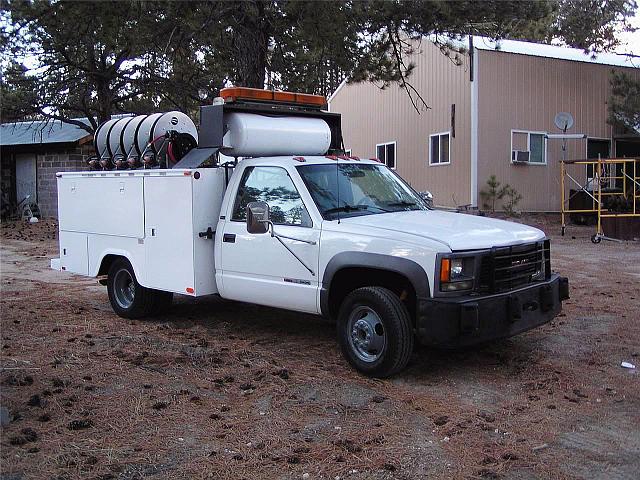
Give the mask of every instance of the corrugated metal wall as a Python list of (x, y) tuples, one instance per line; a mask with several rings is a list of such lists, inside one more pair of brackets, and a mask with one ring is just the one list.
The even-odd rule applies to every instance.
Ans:
[[(494, 173), (502, 183), (508, 183), (516, 188), (524, 197), (518, 208), (529, 211), (560, 211), (560, 174), (559, 161), (562, 157), (561, 140), (547, 140), (547, 165), (511, 165), (511, 129), (561, 133), (554, 125), (555, 113), (562, 111), (570, 112), (575, 117), (575, 125), (568, 133), (585, 133), (591, 137), (612, 138), (612, 127), (607, 124), (607, 102), (610, 92), (611, 66), (489, 51), (479, 51), (479, 92), (479, 110), (478, 191), (482, 190), (488, 177)], [(586, 140), (568, 140), (568, 159), (586, 158)], [(585, 177), (584, 165), (570, 169), (573, 176), (582, 181)], [(635, 69), (624, 69), (637, 74)]]
[[(425, 40), (421, 44), (419, 53), (411, 60), (417, 65), (409, 80), (421, 94), (431, 108), (418, 114), (412, 106), (406, 92), (394, 84), (383, 91), (371, 83), (347, 84), (331, 100), (331, 111), (343, 114), (342, 122), (345, 147), (355, 155), (368, 158), (376, 156), (376, 144), (396, 141), (397, 172), (418, 190), (430, 190), (435, 196), (436, 204), (450, 206), (470, 203), (470, 100), (469, 63), (466, 57), (462, 66), (456, 65), (442, 54), (434, 45)], [(429, 166), (429, 135), (451, 130), (451, 104), (455, 104), (455, 138), (450, 139), (451, 165)]]

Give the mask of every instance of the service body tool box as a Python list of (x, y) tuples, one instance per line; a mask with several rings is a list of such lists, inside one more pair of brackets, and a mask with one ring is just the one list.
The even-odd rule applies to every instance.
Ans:
[(138, 282), (145, 287), (196, 296), (217, 293), (214, 260), (214, 242), (210, 233), (216, 229), (225, 187), (225, 173), (223, 167), (193, 170), (180, 169), (97, 172), (57, 173), (60, 241), (59, 269), (84, 275), (96, 276), (106, 255), (126, 256), (133, 266)]

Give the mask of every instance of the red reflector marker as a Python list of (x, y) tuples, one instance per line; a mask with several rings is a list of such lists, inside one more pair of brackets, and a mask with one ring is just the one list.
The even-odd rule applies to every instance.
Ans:
[(338, 157), (334, 155), (326, 155), (325, 158), (332, 160), (338, 161)]
[(306, 162), (306, 159), (305, 158), (301, 156), (296, 156), (298, 157), (293, 157), (293, 160), (295, 160), (299, 162)]
[(187, 287), (186, 290), (186, 292), (192, 294), (194, 293), (194, 289), (190, 287)]

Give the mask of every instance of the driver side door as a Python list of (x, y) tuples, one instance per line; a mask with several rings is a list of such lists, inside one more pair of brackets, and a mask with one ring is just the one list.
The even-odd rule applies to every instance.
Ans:
[[(221, 239), (221, 261), (222, 291), (224, 298), (311, 313), (317, 313), (317, 290), (319, 286), (317, 273), (319, 252), (320, 224), (314, 224), (294, 182), (285, 168), (272, 166), (249, 166), (244, 169), (233, 203), (228, 206)], [(284, 238), (281, 239), (297, 255), (300, 261), (269, 233), (261, 234), (249, 234), (246, 227), (246, 204), (255, 201), (263, 201), (269, 204), (275, 232), (284, 236), (314, 241), (315, 245)]]

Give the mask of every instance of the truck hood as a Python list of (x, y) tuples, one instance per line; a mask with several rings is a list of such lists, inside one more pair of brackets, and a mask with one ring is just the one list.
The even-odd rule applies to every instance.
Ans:
[(360, 216), (340, 219), (342, 223), (386, 231), (407, 233), (437, 241), (447, 245), (452, 251), (490, 248), (494, 246), (501, 246), (525, 243), (543, 239), (545, 235), (541, 230), (522, 224), (496, 219), (472, 215), (434, 210), (428, 211), (410, 211)]

